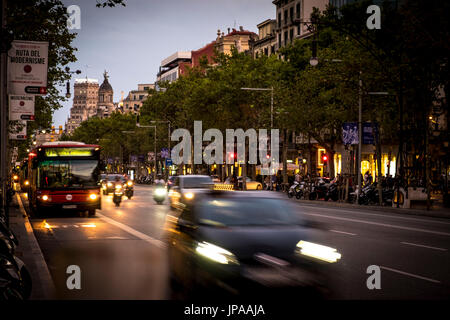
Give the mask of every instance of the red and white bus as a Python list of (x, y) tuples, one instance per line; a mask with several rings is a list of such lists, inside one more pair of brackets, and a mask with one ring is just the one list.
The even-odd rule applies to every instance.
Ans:
[(100, 152), (100, 146), (96, 145), (90, 145), (79, 142), (53, 142), (45, 143), (37, 147), (29, 153), (28, 170), (30, 185), (28, 192), (28, 197), (30, 208), (37, 216), (50, 209), (70, 209), (80, 211), (88, 211), (89, 216), (95, 216), (95, 209), (101, 209), (101, 199), (99, 178), (101, 169)]

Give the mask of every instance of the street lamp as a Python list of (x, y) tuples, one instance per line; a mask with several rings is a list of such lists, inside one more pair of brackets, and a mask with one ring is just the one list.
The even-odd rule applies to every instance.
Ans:
[[(69, 79), (66, 84), (66, 97), (68, 100), (71, 96), (70, 89), (70, 84)], [(66, 67), (65, 71), (68, 73), (73, 74), (81, 74), (81, 70), (71, 71), (70, 71), (69, 67)]]
[[(169, 160), (171, 157), (171, 121), (169, 120), (156, 120), (152, 121), (149, 122), (153, 123), (167, 123), (168, 125), (168, 142)], [(167, 170), (167, 179), (169, 176), (169, 170)]]
[[(270, 88), (241, 88), (241, 90), (258, 91), (271, 91), (271, 131), (273, 128), (273, 112), (274, 94), (274, 90), (273, 86)], [(270, 176), (270, 189), (272, 190), (273, 185), (272, 178), (272, 171), (271, 169)], [(243, 187), (245, 191), (246, 188), (246, 180), (244, 176), (243, 183)], [(264, 184), (264, 180), (263, 178), (263, 182)]]
[(144, 126), (140, 125), (139, 121), (139, 117), (138, 116), (136, 126), (140, 128), (154, 128), (154, 172), (153, 177), (154, 175), (154, 180), (152, 181), (156, 181), (156, 147), (156, 126)]

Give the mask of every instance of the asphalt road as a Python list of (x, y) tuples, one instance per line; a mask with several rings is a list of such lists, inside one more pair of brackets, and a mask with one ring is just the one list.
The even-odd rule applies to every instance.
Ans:
[[(102, 208), (93, 219), (63, 212), (43, 219), (31, 218), (32, 225), (57, 289), (57, 299), (167, 299), (169, 295), (165, 246), (161, 240), (164, 218), (169, 209), (167, 205), (156, 205), (153, 200), (151, 187), (136, 185), (133, 199), (124, 201), (119, 208), (114, 207), (111, 196), (103, 196)], [(300, 215), (306, 219), (319, 222), (323, 229), (314, 232), (315, 240), (335, 248), (342, 254), (342, 260), (332, 268), (332, 287), (335, 299), (450, 299), (450, 220), (371, 211), (367, 206), (359, 210), (300, 204), (291, 199)], [(81, 290), (69, 290), (66, 285), (67, 275), (66, 270), (69, 265), (78, 265), (81, 271)], [(368, 290), (366, 283), (368, 277), (367, 268), (373, 264), (381, 269), (381, 289)], [(22, 195), (25, 204), (27, 199)]]

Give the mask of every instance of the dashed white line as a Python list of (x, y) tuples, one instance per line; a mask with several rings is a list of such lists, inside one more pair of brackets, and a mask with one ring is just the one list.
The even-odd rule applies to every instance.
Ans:
[(407, 242), (400, 242), (403, 244), (414, 246), (426, 248), (437, 250), (443, 251), (447, 251), (447, 249), (443, 248), (436, 247), (424, 245), (411, 243)]
[(368, 221), (356, 219), (347, 218), (331, 216), (327, 215), (308, 213), (303, 213), (304, 215), (308, 215), (321, 217), (339, 220), (348, 221), (366, 224), (381, 226), (385, 227), (392, 228), (407, 230), (421, 232), (435, 234), (439, 235), (450, 236), (450, 233), (444, 232), (435, 231), (431, 230), (416, 228), (402, 226), (389, 224), (380, 223)]
[(160, 248), (164, 249), (166, 248), (166, 244), (165, 243), (161, 241), (151, 237), (128, 226), (124, 224), (107, 217), (99, 213), (96, 213), (97, 216), (108, 223), (113, 225), (127, 232), (140, 239), (148, 242)]
[(383, 269), (397, 273), (408, 276), (420, 279), (431, 282), (436, 283), (440, 283), (442, 282), (434, 279), (433, 279), (417, 275), (410, 273), (409, 273), (395, 269), (386, 267), (384, 266), (380, 266), (381, 269)]
[(328, 230), (331, 232), (343, 234), (354, 236), (358, 234), (356, 234), (347, 232), (335, 230)]

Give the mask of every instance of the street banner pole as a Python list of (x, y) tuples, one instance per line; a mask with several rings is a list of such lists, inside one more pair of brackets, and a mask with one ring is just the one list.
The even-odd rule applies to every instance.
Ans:
[[(0, 65), (0, 137), (0, 169), (1, 191), (1, 208), (6, 220), (7, 225), (9, 225), (9, 217), (7, 213), (7, 204), (6, 200), (7, 194), (7, 158), (6, 160), (7, 153), (8, 133), (7, 122), (8, 124), (7, 90), (6, 86), (7, 80), (7, 59), (6, 44), (2, 43), (2, 47)], [(6, 35), (6, 0), (2, 0), (1, 5), (1, 16), (2, 22), (1, 29), (2, 27), (1, 33)], [(2, 42), (8, 40), (2, 39)]]

